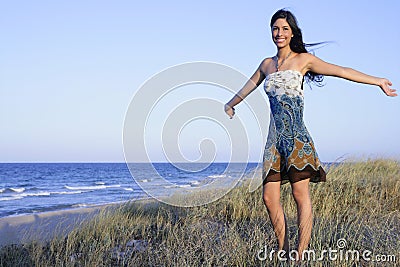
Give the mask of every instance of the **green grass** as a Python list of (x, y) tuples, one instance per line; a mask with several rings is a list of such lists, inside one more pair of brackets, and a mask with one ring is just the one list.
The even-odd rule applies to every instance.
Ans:
[[(129, 203), (116, 210), (104, 210), (99, 216), (75, 229), (65, 237), (56, 238), (46, 244), (34, 243), (2, 247), (0, 251), (0, 266), (278, 266), (277, 259), (261, 261), (256, 257), (261, 248), (276, 249), (276, 241), (261, 196), (261, 188), (250, 193), (246, 181), (219, 200), (207, 205), (190, 208), (180, 208), (154, 202), (144, 203)], [(344, 260), (329, 261), (328, 256), (322, 261), (307, 262), (309, 266), (396, 266), (400, 261), (399, 249), (400, 245), (400, 164), (395, 161), (382, 159), (350, 163), (344, 163), (329, 169), (327, 183), (311, 184), (311, 194), (313, 203), (314, 219), (312, 238), (309, 248), (315, 250), (318, 256), (323, 249), (336, 249), (338, 240), (343, 237), (347, 242), (346, 248), (359, 251), (370, 250), (373, 257), (379, 254), (396, 255), (396, 262), (385, 263)], [(289, 184), (282, 187), (282, 203), (287, 216), (291, 246), (295, 248), (297, 237), (296, 211)], [(140, 240), (141, 245), (132, 245), (132, 240)]]

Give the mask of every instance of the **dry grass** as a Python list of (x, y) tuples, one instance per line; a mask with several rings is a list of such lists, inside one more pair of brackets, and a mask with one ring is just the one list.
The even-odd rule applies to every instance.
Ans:
[[(208, 205), (191, 208), (181, 208), (155, 203), (131, 203), (115, 211), (105, 211), (94, 220), (79, 227), (65, 237), (55, 239), (45, 245), (37, 243), (3, 247), (0, 251), (0, 266), (279, 266), (277, 259), (261, 261), (257, 257), (260, 250), (265, 247), (269, 251), (276, 248), (276, 241), (261, 198), (261, 189), (251, 193), (244, 182), (221, 199)], [(372, 251), (371, 257), (379, 254), (396, 255), (396, 262), (386, 263), (344, 260), (329, 261), (327, 255), (323, 261), (310, 261), (304, 266), (394, 266), (399, 263), (400, 227), (400, 166), (398, 162), (389, 160), (368, 160), (354, 163), (344, 163), (330, 168), (328, 175), (328, 182), (311, 186), (314, 214), (314, 225), (310, 249), (314, 249), (318, 256), (323, 249), (337, 248), (337, 242), (341, 237), (347, 240), (346, 248), (361, 251), (368, 250)], [(295, 206), (291, 196), (290, 186), (284, 185), (282, 189), (282, 201), (288, 220), (291, 246), (296, 244), (297, 234)]]

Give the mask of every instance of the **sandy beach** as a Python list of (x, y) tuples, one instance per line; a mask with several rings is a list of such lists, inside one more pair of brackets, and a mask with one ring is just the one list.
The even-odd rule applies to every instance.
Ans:
[(121, 204), (108, 204), (82, 208), (69, 209), (67, 210), (53, 211), (24, 215), (12, 216), (0, 218), (0, 246), (15, 244), (20, 244), (27, 243), (31, 241), (36, 241), (45, 242), (50, 240), (56, 236), (61, 236), (67, 234), (80, 224), (92, 218), (102, 210), (109, 207), (114, 207)]

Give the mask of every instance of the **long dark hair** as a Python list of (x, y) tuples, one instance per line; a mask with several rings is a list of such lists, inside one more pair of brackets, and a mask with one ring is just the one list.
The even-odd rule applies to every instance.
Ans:
[[(307, 44), (303, 42), (302, 32), (298, 25), (297, 19), (295, 17), (290, 11), (284, 9), (280, 9), (273, 15), (271, 19), (270, 25), (271, 29), (276, 20), (282, 18), (286, 20), (291, 28), (293, 35), (289, 44), (292, 51), (298, 53), (309, 53), (309, 51), (305, 48), (320, 45), (326, 43), (323, 42)], [(323, 77), (324, 76), (310, 71), (306, 73), (306, 80), (309, 84), (309, 82), (313, 82), (319, 86), (322, 86)]]

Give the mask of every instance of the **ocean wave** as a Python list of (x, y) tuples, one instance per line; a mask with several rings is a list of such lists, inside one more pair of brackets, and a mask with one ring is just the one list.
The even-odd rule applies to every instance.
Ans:
[(88, 192), (92, 192), (89, 190), (85, 191), (71, 191), (73, 192), (69, 191), (56, 192), (52, 192), (55, 194), (59, 194), (64, 195), (64, 194), (68, 195), (73, 194), (79, 194)]
[(167, 189), (174, 188), (178, 187), (178, 185), (177, 185), (168, 185), (166, 186), (163, 187)]
[(64, 187), (70, 190), (97, 190), (109, 188), (117, 188), (122, 186), (120, 185), (104, 185), (86, 186), (69, 186), (65, 185)]
[(19, 188), (2, 188), (0, 189), (0, 193), (21, 193), (25, 191), (25, 188), (21, 187)]
[(207, 177), (209, 178), (224, 178), (228, 176), (224, 174), (220, 174), (222, 175), (211, 175)]
[(70, 207), (77, 208), (87, 207), (90, 205), (86, 204), (82, 204), (84, 203), (80, 204), (75, 204)]
[(64, 195), (79, 194), (88, 192), (92, 192), (90, 190), (86, 191), (79, 190), (81, 191), (56, 191), (52, 192), (44, 191), (33, 193), (24, 193), (19, 196), (21, 196), (25, 197), (36, 196), (42, 196), (59, 195)]
[(12, 196), (8, 197), (4, 197), (0, 198), (0, 201), (9, 201), (18, 200), (24, 198), (23, 196)]
[(51, 192), (49, 192), (43, 191), (45, 192), (29, 193), (24, 193), (18, 196), (24, 197), (39, 196), (50, 196), (51, 194)]
[(25, 188), (23, 187), (12, 187), (8, 188), (2, 188), (0, 192), (1, 193), (21, 193), (25, 191)]
[(184, 188), (193, 187), (189, 184), (185, 184), (179, 185), (173, 184), (175, 185), (168, 185), (163, 187), (167, 189), (174, 188)]
[(15, 192), (20, 193), (21, 193), (25, 191), (25, 188), (21, 187), (22, 188), (11, 188), (9, 189)]
[(46, 191), (34, 192), (27, 192), (18, 194), (14, 194), (9, 196), (0, 198), (0, 201), (6, 201), (17, 200), (29, 197), (44, 197), (54, 195), (64, 195), (79, 194), (88, 192), (92, 192), (89, 190), (90, 191), (85, 191), (79, 190), (81, 191), (62, 191), (50, 192)]

